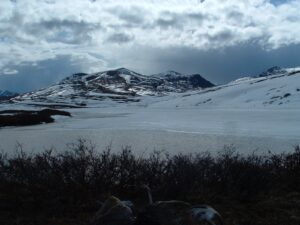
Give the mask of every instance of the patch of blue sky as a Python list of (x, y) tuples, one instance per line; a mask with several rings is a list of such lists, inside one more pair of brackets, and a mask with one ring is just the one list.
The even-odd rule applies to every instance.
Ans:
[(275, 5), (280, 5), (288, 2), (291, 0), (271, 0), (271, 3)]

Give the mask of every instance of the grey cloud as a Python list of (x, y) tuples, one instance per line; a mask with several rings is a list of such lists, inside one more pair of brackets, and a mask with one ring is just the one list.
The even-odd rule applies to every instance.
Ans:
[(86, 22), (82, 21), (76, 22), (78, 21), (66, 20), (68, 19), (63, 20), (53, 19), (55, 20), (41, 21), (39, 24), (43, 26), (48, 29), (60, 29), (66, 27), (75, 27), (80, 29), (88, 27), (97, 27), (93, 24), (90, 24)]
[(21, 35), (20, 37), (20, 33), (24, 33), (22, 32), (24, 25), (24, 18), (22, 14), (16, 11), (12, 13), (12, 14), (8, 19), (7, 17), (5, 23), (2, 23), (0, 27), (0, 34), (2, 37), (3, 38), (12, 41), (10, 40), (14, 40), (18, 42), (24, 42), (28, 43), (28, 40), (24, 39)]
[(144, 16), (146, 15), (142, 14), (142, 12), (146, 13), (142, 8), (136, 7), (130, 7), (129, 9), (119, 8), (115, 9), (111, 9), (110, 12), (115, 14), (119, 17), (118, 18), (124, 21), (128, 24), (133, 25), (137, 25), (141, 24), (145, 21)]
[(163, 28), (173, 27), (180, 28), (181, 26), (181, 25), (178, 21), (178, 19), (174, 18), (167, 19), (161, 18), (159, 19), (158, 19), (156, 23), (157, 23), (157, 25)]
[(227, 15), (226, 14), (227, 18), (232, 19), (238, 22), (239, 20), (239, 22), (244, 18), (244, 14), (243, 13), (239, 11), (233, 10), (234, 11), (230, 11)]
[[(33, 37), (38, 40), (44, 40), (50, 43), (80, 44), (87, 44), (91, 41), (92, 37), (91, 33), (96, 32), (103, 31), (103, 36), (104, 36), (106, 28), (103, 27), (100, 22), (88, 22), (83, 20), (79, 21), (76, 21), (68, 19), (54, 19), (42, 20), (34, 23), (28, 24), (20, 24), (23, 20), (22, 15), (18, 15), (13, 18), (10, 24), (14, 24), (13, 28), (9, 31), (6, 31), (6, 36), (12, 37), (18, 27), (22, 27), (23, 33)], [(143, 17), (137, 13), (138, 8), (132, 8), (133, 12), (129, 11), (120, 10), (116, 10), (119, 19), (125, 21), (125, 24), (114, 24), (108, 26), (114, 30), (119, 30), (130, 27), (136, 26), (143, 22)], [(108, 37), (107, 41), (111, 43), (126, 43), (131, 41), (135, 38), (133, 35), (116, 32)], [(29, 41), (16, 36), (13, 38), (19, 42), (28, 43), (36, 42), (34, 40)]]
[(167, 28), (171, 28), (182, 29), (184, 22), (184, 17), (180, 14), (168, 12), (163, 12), (160, 16), (156, 21), (154, 27), (157, 26), (164, 29)]
[(188, 13), (187, 16), (189, 18), (197, 21), (202, 23), (206, 18), (207, 20), (207, 16), (206, 16), (203, 14), (199, 12), (200, 13)]
[(90, 40), (89, 32), (102, 29), (100, 22), (96, 23), (90, 23), (83, 20), (79, 21), (68, 19), (58, 19), (54, 18), (46, 20), (42, 19), (38, 21), (26, 22), (25, 16), (24, 12), (14, 11), (11, 17), (7, 18), (6, 22), (7, 26), (0, 26), (0, 35), (8, 39), (13, 40), (19, 43), (31, 44), (41, 40), (45, 40), (51, 42), (58, 42), (70, 44), (77, 44), (86, 42)]
[(127, 22), (128, 24), (133, 25), (138, 24), (142, 24), (144, 22), (144, 18), (140, 15), (128, 14), (123, 14), (119, 15), (119, 18)]
[(206, 21), (212, 19), (210, 15), (205, 15), (204, 13), (198, 12), (182, 12), (178, 13), (166, 11), (165, 12), (161, 12), (159, 16), (156, 20), (154, 26), (153, 24), (152, 28), (157, 26), (163, 29), (168, 28), (183, 30), (185, 26), (189, 27), (193, 27), (195, 29), (200, 29), (199, 25), (200, 26)]
[(128, 30), (136, 28), (139, 29), (145, 29), (149, 26), (148, 21), (144, 18), (149, 17), (149, 11), (148, 11), (143, 8), (135, 6), (125, 7), (119, 6), (110, 8), (108, 10), (109, 14), (114, 17), (118, 20), (113, 19), (107, 23), (107, 27), (108, 27), (115, 30), (126, 29)]
[(122, 44), (130, 42), (135, 38), (127, 34), (123, 33), (115, 33), (111, 35), (107, 38), (107, 40), (108, 42)]
[(47, 21), (42, 21), (38, 23), (32, 25), (27, 28), (28, 32), (35, 34), (35, 36), (43, 37), (50, 42), (60, 42), (70, 44), (76, 44), (85, 43), (91, 40), (90, 32), (96, 29), (99, 30), (101, 29), (101, 25), (99, 23), (95, 24), (89, 23), (82, 21), (76, 22), (78, 21), (64, 20), (49, 20)]
[[(234, 38), (234, 33), (230, 30), (223, 30), (219, 32), (218, 32), (215, 34), (207, 34), (205, 35), (208, 39), (209, 40), (214, 43), (215, 42), (219, 42), (217, 43), (222, 42), (220, 43), (225, 42), (227, 42)], [(201, 35), (200, 38), (202, 38)]]

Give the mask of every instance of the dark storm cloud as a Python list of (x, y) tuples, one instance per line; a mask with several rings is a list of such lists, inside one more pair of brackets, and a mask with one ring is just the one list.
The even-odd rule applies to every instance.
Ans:
[(300, 65), (300, 59), (299, 55), (300, 49), (300, 45), (293, 45), (269, 51), (262, 50), (256, 42), (252, 44), (243, 44), (220, 50), (216, 49), (207, 51), (204, 51), (193, 48), (179, 48), (157, 49), (136, 47), (144, 54), (137, 57), (133, 54), (137, 49), (132, 49), (132, 54), (127, 55), (127, 60), (122, 60), (122, 65), (124, 65), (139, 72), (144, 72), (149, 74), (156, 73), (163, 71), (172, 70), (178, 71), (184, 73), (199, 73), (211, 81), (217, 84), (226, 83), (242, 76), (252, 76), (257, 75), (268, 68), (276, 65), (282, 67), (292, 67), (296, 65)]
[[(217, 84), (225, 83), (243, 76), (251, 76), (259, 74), (267, 68), (277, 65), (283, 67), (292, 67), (300, 64), (299, 51), (300, 53), (300, 45), (289, 46), (274, 50), (268, 51), (263, 50), (256, 44), (250, 45), (240, 45), (221, 50), (202, 51), (194, 48), (170, 48), (166, 49), (148, 48), (137, 47), (132, 49), (132, 52), (126, 52), (127, 58), (120, 52), (115, 52), (121, 57), (116, 59), (118, 63), (109, 65), (113, 68), (121, 65), (142, 73), (151, 74), (169, 70), (173, 70), (185, 73), (199, 73), (209, 80)], [(65, 55), (51, 60), (46, 60), (39, 63), (35, 66), (28, 64), (16, 67), (21, 74), (1, 76), (0, 89), (5, 89), (22, 92), (40, 88), (56, 82), (69, 75), (76, 72), (87, 72), (87, 68), (80, 67), (80, 60), (74, 61)], [(139, 51), (144, 54), (135, 54)]]

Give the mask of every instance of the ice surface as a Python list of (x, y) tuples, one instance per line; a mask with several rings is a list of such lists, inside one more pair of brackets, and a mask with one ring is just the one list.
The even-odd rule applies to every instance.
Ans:
[(265, 152), (269, 150), (276, 152), (291, 151), (294, 145), (300, 144), (300, 129), (299, 110), (210, 110), (188, 109), (164, 109), (130, 106), (132, 107), (118, 107), (75, 109), (70, 110), (73, 116), (72, 118), (62, 117), (55, 123), (27, 127), (5, 128), (0, 129), (0, 149), (13, 152), (17, 142), (24, 144), (24, 149), (29, 149), (33, 151), (39, 151), (53, 146), (59, 150), (65, 149), (67, 144), (75, 141), (79, 138), (84, 138), (92, 141), (100, 150), (111, 144), (114, 151), (120, 150), (122, 146), (132, 146), (136, 153), (154, 150), (166, 150), (172, 153), (182, 152), (217, 151), (221, 150), (224, 146), (233, 144), (239, 152), (250, 152), (254, 151)]

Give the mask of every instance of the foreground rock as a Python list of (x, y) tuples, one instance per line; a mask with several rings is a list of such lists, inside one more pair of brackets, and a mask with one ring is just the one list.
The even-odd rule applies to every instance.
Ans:
[(104, 203), (100, 209), (96, 214), (93, 220), (92, 221), (92, 225), (130, 225), (134, 224), (135, 220), (135, 218), (133, 214), (133, 212), (129, 205), (126, 204), (126, 202), (123, 202), (119, 199), (113, 196), (110, 196)]
[(147, 188), (149, 200), (149, 205), (135, 213), (136, 211), (134, 205), (129, 201), (123, 201), (111, 195), (104, 203), (100, 209), (96, 214), (92, 221), (92, 225), (223, 225), (223, 220), (220, 214), (216, 210), (209, 206), (205, 205), (197, 205), (193, 206), (187, 202), (175, 200), (167, 201), (152, 202), (152, 196), (150, 192), (150, 188)]
[(223, 225), (223, 220), (219, 213), (210, 206), (203, 205), (199, 205), (193, 206), (186, 202), (180, 201), (164, 201), (162, 202), (158, 202), (148, 206), (141, 214), (137, 219), (138, 219), (136, 224), (141, 225), (208, 225), (206, 224), (213, 225)]
[(175, 200), (167, 201), (163, 201), (153, 202), (151, 190), (146, 184), (142, 187), (145, 188), (148, 195), (149, 205), (141, 212), (137, 218), (136, 224), (139, 225), (223, 225), (223, 220), (220, 214), (216, 210), (209, 206), (205, 205), (197, 205), (193, 206), (187, 202)]

